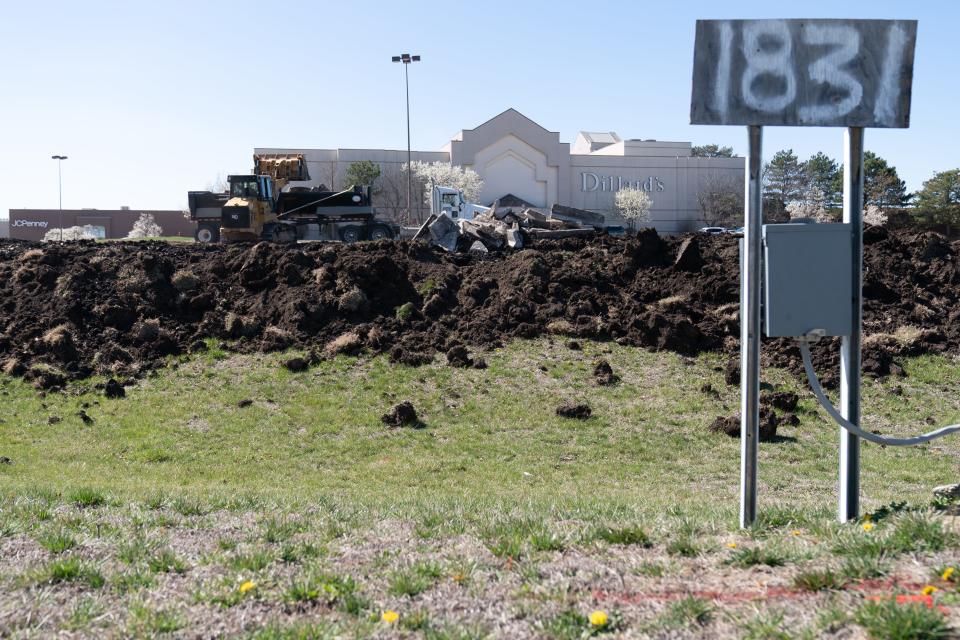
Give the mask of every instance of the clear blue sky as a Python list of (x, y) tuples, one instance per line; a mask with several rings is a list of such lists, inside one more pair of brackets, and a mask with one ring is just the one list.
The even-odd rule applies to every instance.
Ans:
[[(403, 52), (420, 53), (424, 60), (410, 68), (413, 149), (437, 150), (460, 129), (473, 127), (512, 106), (571, 143), (579, 130), (615, 130), (622, 136), (732, 145), (739, 155), (745, 152), (743, 128), (688, 125), (694, 25), (697, 18), (839, 17), (919, 19), (911, 129), (867, 131), (867, 146), (892, 162), (913, 191), (936, 170), (960, 167), (959, 3), (952, 2), (805, 2), (784, 11), (776, 2), (520, 2), (398, 2), (100, 1), (38, 1), (6, 3), (0, 23), (0, 58), (3, 70), (0, 98), (0, 216), (6, 217), (8, 208), (57, 206), (57, 172), (50, 154), (65, 154), (63, 189), (64, 207), (181, 208), (188, 190), (205, 188), (216, 176), (249, 171), (254, 146), (406, 148), (402, 69), (389, 56)], [(819, 149), (839, 159), (842, 146), (841, 129), (777, 129), (765, 131), (765, 156), (791, 146), (803, 159)]]

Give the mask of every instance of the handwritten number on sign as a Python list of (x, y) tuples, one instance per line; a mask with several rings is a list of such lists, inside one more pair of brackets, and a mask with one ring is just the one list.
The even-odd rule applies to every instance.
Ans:
[[(742, 31), (742, 49), (747, 62), (742, 78), (741, 92), (744, 102), (754, 109), (767, 112), (778, 112), (794, 101), (796, 94), (796, 79), (791, 62), (792, 45), (791, 36), (787, 24), (781, 21), (766, 21), (744, 24)], [(770, 95), (756, 93), (754, 83), (762, 75), (783, 78), (784, 86), (782, 93)]]
[[(784, 111), (801, 96), (810, 94), (801, 86), (829, 86), (829, 91), (814, 91), (822, 97), (818, 103), (797, 105), (797, 114), (801, 122), (816, 123), (837, 121), (860, 106), (864, 98), (864, 86), (849, 66), (865, 53), (861, 51), (862, 37), (857, 27), (852, 25), (807, 23), (799, 32), (795, 43), (788, 21), (763, 20), (734, 23), (727, 21), (716, 21), (717, 42), (714, 83), (711, 99), (711, 107), (724, 118), (733, 105), (731, 92), (735, 90), (739, 72), (739, 92), (743, 105), (755, 111), (773, 114)], [(895, 120), (899, 90), (898, 81), (901, 62), (905, 57), (908, 35), (902, 26), (894, 25), (887, 32), (877, 91), (872, 108), (877, 119), (892, 124)], [(794, 47), (810, 47), (817, 57), (800, 69), (798, 59), (812, 60), (809, 56), (795, 55)], [(736, 46), (736, 26), (740, 28), (739, 52)], [(736, 58), (737, 52), (742, 54), (744, 65), (740, 67)]]
[(842, 68), (857, 56), (860, 45), (860, 33), (852, 26), (842, 26), (811, 25), (805, 30), (804, 43), (814, 45), (836, 45), (832, 51), (809, 65), (808, 70), (810, 79), (816, 82), (829, 84), (846, 91), (846, 97), (836, 101), (832, 104), (822, 104), (800, 107), (799, 114), (803, 120), (816, 121), (839, 117), (847, 114), (860, 104), (863, 93), (863, 87), (850, 73)]

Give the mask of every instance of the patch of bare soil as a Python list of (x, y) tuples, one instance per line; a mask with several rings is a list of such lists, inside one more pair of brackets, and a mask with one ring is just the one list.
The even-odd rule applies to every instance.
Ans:
[[(734, 237), (662, 237), (647, 229), (632, 238), (571, 239), (539, 242), (534, 248), (485, 254), (452, 254), (410, 242), (374, 242), (351, 245), (313, 244), (290, 246), (267, 244), (221, 246), (83, 242), (43, 245), (17, 241), (0, 241), (0, 363), (7, 374), (27, 378), (40, 388), (62, 387), (70, 380), (101, 373), (122, 383), (164, 363), (166, 357), (205, 349), (204, 338), (220, 338), (239, 352), (272, 351), (295, 347), (311, 349), (324, 357), (366, 349), (411, 366), (430, 362), (438, 351), (454, 366), (483, 366), (483, 361), (468, 350), (497, 347), (512, 338), (559, 334), (690, 354), (711, 350), (736, 354), (738, 338), (738, 250)], [(868, 227), (864, 236), (864, 371), (869, 375), (902, 374), (896, 358), (924, 353), (957, 353), (960, 339), (960, 246), (935, 233), (912, 234)], [(765, 363), (801, 371), (799, 353), (790, 341), (779, 339), (765, 341)], [(824, 341), (813, 353), (828, 385), (836, 379), (837, 341)], [(736, 381), (736, 364), (732, 362), (727, 380)], [(307, 362), (290, 362), (294, 371)]]

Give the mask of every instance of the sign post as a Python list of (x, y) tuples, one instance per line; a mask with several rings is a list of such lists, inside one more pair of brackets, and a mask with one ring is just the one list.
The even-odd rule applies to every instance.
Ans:
[[(748, 126), (747, 174), (745, 180), (745, 221), (741, 274), (741, 527), (751, 526), (757, 517), (757, 487), (761, 321), (760, 313), (762, 265), (762, 126), (823, 126), (846, 127), (844, 158), (845, 171), (843, 220), (851, 226), (851, 308), (854, 328), (841, 339), (841, 412), (854, 426), (860, 423), (860, 369), (862, 302), (863, 127), (907, 128), (909, 123), (913, 62), (917, 22), (908, 20), (697, 20), (690, 124)], [(841, 429), (839, 519), (843, 522), (859, 516), (859, 438)]]
[(762, 186), (762, 126), (748, 126), (747, 174), (745, 188), (745, 220), (741, 277), (741, 492), (740, 525), (745, 528), (753, 525), (757, 516), (757, 477), (759, 428), (761, 321), (760, 310), (761, 286)]
[[(851, 335), (841, 337), (840, 368), (840, 409), (842, 417), (860, 427), (862, 292), (862, 260), (863, 246), (862, 237), (864, 129), (860, 127), (850, 127), (845, 131), (844, 150), (843, 222), (851, 225), (852, 328)], [(859, 438), (841, 427), (839, 431), (840, 440), (839, 457), (839, 494), (838, 517), (841, 523), (859, 518), (859, 494), (860, 476), (859, 471), (860, 445)]]

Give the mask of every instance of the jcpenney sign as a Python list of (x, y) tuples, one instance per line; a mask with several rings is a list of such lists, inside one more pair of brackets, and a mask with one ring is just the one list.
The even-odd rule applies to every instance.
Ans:
[(19, 219), (11, 221), (11, 227), (24, 227), (47, 228), (49, 223), (46, 221), (34, 221), (28, 220)]
[(620, 176), (606, 176), (591, 172), (581, 172), (581, 191), (585, 192), (602, 191), (614, 192), (626, 188), (632, 188), (649, 192), (655, 191), (660, 192), (664, 191), (664, 183), (659, 177), (651, 176), (643, 180), (634, 180), (626, 179)]

